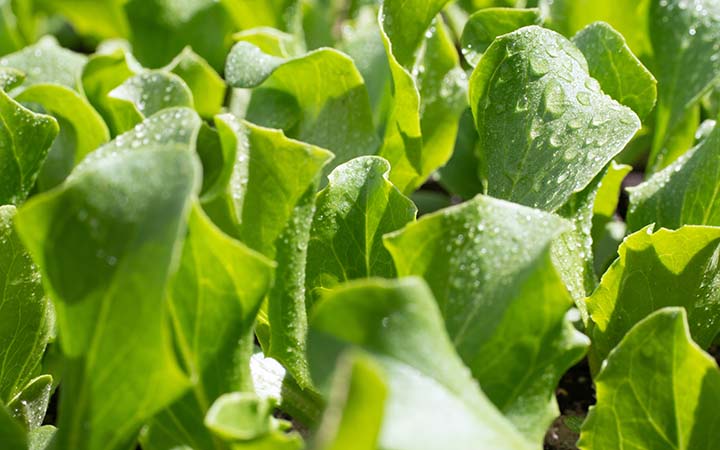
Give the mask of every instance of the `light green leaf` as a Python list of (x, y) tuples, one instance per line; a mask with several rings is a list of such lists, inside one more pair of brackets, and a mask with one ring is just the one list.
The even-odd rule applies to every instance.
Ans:
[(288, 136), (332, 151), (336, 157), (326, 169), (326, 175), (334, 167), (358, 156), (377, 153), (379, 143), (374, 128), (368, 95), (362, 78), (350, 57), (333, 49), (320, 49), (296, 58), (285, 59), (263, 53), (260, 49), (246, 42), (238, 42), (233, 48), (229, 56), (226, 71), (228, 83), (235, 88), (248, 88), (261, 85), (253, 91), (246, 115), (247, 120), (262, 126), (283, 129)]
[(142, 64), (148, 67), (157, 68), (168, 64), (184, 47), (189, 46), (217, 70), (221, 70), (231, 43), (231, 35), (235, 28), (230, 15), (224, 3), (216, 0), (186, 0), (181, 2), (162, 0), (130, 0), (125, 2), (124, 8), (130, 30), (130, 41), (135, 55)]
[(110, 134), (107, 126), (99, 114), (82, 95), (66, 87), (56, 84), (34, 84), (21, 92), (15, 99), (20, 102), (40, 105), (44, 111), (56, 118), (60, 126), (59, 136), (53, 143), (37, 180), (39, 191), (47, 190), (55, 186), (65, 179), (75, 165), (81, 161), (85, 156), (110, 140)]
[(191, 391), (156, 417), (150, 429), (143, 439), (143, 449), (170, 448), (184, 444), (203, 449), (222, 448), (205, 429), (203, 421), (214, 399), (227, 392), (252, 389), (249, 360), (253, 350), (253, 325), (262, 301), (272, 281), (272, 263), (221, 232), (207, 218), (198, 205), (193, 205), (188, 224), (188, 235), (185, 240), (178, 270), (171, 279), (168, 303), (180, 356), (193, 384)]
[(172, 73), (161, 71), (151, 71), (138, 74), (127, 79), (108, 93), (108, 100), (113, 116), (113, 121), (121, 132), (127, 131), (139, 123), (144, 119), (164, 109), (175, 107), (193, 107), (193, 101), (192, 92), (180, 77)]
[(121, 126), (114, 123), (113, 105), (108, 95), (111, 91), (142, 69), (135, 66), (131, 56), (122, 48), (118, 48), (109, 53), (96, 54), (90, 57), (81, 75), (83, 90), (89, 101), (103, 117), (114, 135), (122, 134)]
[(78, 53), (62, 48), (54, 37), (46, 36), (34, 45), (25, 47), (17, 52), (0, 58), (0, 67), (13, 68), (20, 70), (26, 75), (24, 86), (48, 83), (55, 83), (78, 91), (81, 72), (87, 61), (87, 57)]
[[(382, 424), (377, 448), (424, 450), (454, 448), (484, 448), (516, 450), (533, 448), (498, 411), (483, 394), (455, 352), (445, 330), (439, 310), (426, 284), (420, 278), (405, 278), (398, 280), (374, 279), (350, 282), (334, 290), (316, 306), (311, 323), (309, 350), (313, 378), (320, 387), (327, 389), (336, 360), (347, 350), (361, 349), (369, 355), (382, 373), (386, 385), (381, 392), (376, 382), (371, 388), (374, 396), (387, 393), (384, 410), (373, 410), (365, 413), (382, 416)], [(444, 424), (441, 432), (437, 427), (438, 422)]]
[(697, 450), (715, 448), (720, 445), (720, 436), (717, 432), (720, 420), (716, 412), (720, 397), (720, 372), (715, 361), (691, 340), (685, 309), (680, 308), (663, 308), (635, 325), (610, 355), (606, 365), (595, 380), (597, 388), (597, 405), (592, 407), (583, 427), (578, 447), (583, 450), (648, 449), (660, 450), (669, 449)]
[(590, 355), (591, 367), (596, 370), (602, 361), (634, 325), (654, 311), (667, 306), (684, 306), (687, 311), (694, 340), (702, 347), (708, 347), (720, 330), (720, 298), (719, 294), (720, 278), (717, 268), (717, 262), (720, 240), (720, 227), (686, 226), (676, 231), (661, 229), (653, 234), (650, 226), (627, 237), (619, 249), (619, 257), (610, 267), (602, 278), (600, 286), (587, 301), (587, 306), (594, 325), (591, 330), (592, 345)]
[(274, 286), (269, 294), (267, 306), (261, 312), (259, 319), (262, 326), (270, 325), (270, 336), (259, 336), (267, 355), (281, 361), (303, 389), (310, 385), (305, 358), (306, 311), (305, 302), (305, 262), (311, 223), (314, 212), (314, 200), (322, 169), (333, 155), (318, 147), (289, 139), (280, 131), (260, 127), (241, 121), (229, 114), (216, 116), (215, 123), (219, 132), (220, 148), (199, 149), (205, 168), (218, 164), (222, 166), (216, 183), (203, 198), (203, 206), (213, 220), (227, 233), (277, 262)]
[(329, 402), (324, 414), (322, 422), (315, 435), (314, 450), (375, 450), (382, 425), (382, 414), (376, 413), (384, 410), (388, 387), (384, 379), (384, 374), (378, 364), (370, 356), (359, 352), (348, 352), (340, 358), (330, 387)]
[(26, 39), (23, 35), (21, 27), (18, 20), (19, 15), (15, 13), (14, 6), (18, 3), (11, 0), (2, 0), (0, 3), (0, 53), (2, 55), (14, 52), (24, 47), (27, 43)]
[(127, 0), (106, 0), (100, 2), (96, 0), (36, 0), (40, 7), (49, 12), (60, 14), (71, 22), (73, 27), (83, 34), (87, 34), (100, 38), (127, 37), (129, 32), (127, 20), (123, 10), (123, 5)]
[(625, 223), (614, 218), (618, 207), (623, 180), (632, 169), (632, 167), (611, 161), (607, 171), (600, 184), (593, 206), (592, 229), (592, 250), (594, 261), (595, 273), (603, 273), (607, 267), (616, 256), (618, 246), (625, 235)]
[(52, 450), (52, 447), (57, 429), (51, 425), (45, 425), (30, 431), (28, 435), (28, 444), (29, 450)]
[[(649, 31), (655, 55), (655, 75), (658, 81), (658, 103), (652, 152), (650, 157), (649, 166), (652, 172), (658, 171), (674, 161), (665, 146), (677, 127), (699, 100), (717, 84), (720, 76), (720, 59), (718, 51), (720, 47), (720, 3), (713, 0), (651, 0), (649, 20)], [(680, 156), (678, 152), (674, 152), (674, 157)], [(691, 128), (698, 126), (696, 121)]]
[(308, 245), (306, 281), (308, 300), (316, 301), (324, 290), (332, 289), (336, 284), (353, 279), (377, 276), (392, 278), (395, 274), (395, 268), (391, 257), (383, 245), (382, 235), (399, 229), (415, 218), (417, 210), (412, 201), (400, 193), (387, 179), (390, 168), (388, 162), (379, 157), (366, 156), (354, 159), (336, 168), (329, 176), (329, 185), (317, 195), (315, 212)]
[(492, 8), (479, 10), (470, 16), (463, 30), (461, 38), (462, 52), (465, 59), (472, 67), (476, 66), (486, 49), (497, 37), (514, 31), (522, 27), (540, 24), (541, 18), (538, 9)]
[(53, 378), (49, 375), (42, 375), (30, 381), (7, 405), (7, 406), (16, 419), (22, 422), (28, 430), (33, 430), (41, 426), (45, 417), (53, 387)]
[[(48, 153), (49, 149), (59, 130), (58, 122), (52, 117), (42, 114), (37, 114), (22, 106), (10, 97), (4, 90), (0, 89), (0, 157), (0, 204), (18, 204), (24, 201), (34, 184)], [(19, 79), (16, 71), (11, 71), (9, 75), (2, 75), (4, 85), (9, 87), (16, 83)]]
[(192, 93), (195, 110), (204, 118), (210, 118), (219, 112), (223, 104), (225, 98), (226, 88), (225, 82), (211, 66), (201, 57), (192, 51), (191, 47), (187, 47), (164, 69), (179, 76), (187, 85)]
[(44, 294), (39, 272), (13, 228), (16, 211), (14, 206), (0, 206), (0, 292), (4, 293), (0, 299), (0, 402), (7, 404), (25, 388), (32, 378), (39, 366), (49, 337), (52, 318), (48, 301)]
[(489, 195), (553, 212), (566, 202), (573, 193), (582, 191), (612, 158), (619, 153), (640, 127), (640, 121), (630, 109), (620, 105), (601, 91), (598, 82), (589, 76), (585, 59), (573, 44), (553, 31), (531, 26), (500, 37), (488, 49), (472, 75), (470, 82), (470, 101), (479, 134), (479, 151), (482, 162), (481, 177), (487, 181)]
[(570, 229), (570, 224), (556, 215), (479, 195), (473, 200), (421, 218), (418, 222), (386, 237), (386, 246), (394, 259), (399, 276), (420, 275), (426, 280), (436, 298), (451, 340), (461, 358), (468, 366), (486, 394), (530, 441), (540, 442), (548, 426), (558, 412), (554, 397), (556, 384), (562, 373), (584, 355), (587, 339), (572, 328), (564, 315), (573, 304), (550, 258), (549, 245), (559, 234)]
[(652, 49), (647, 31), (648, 23), (648, 11), (651, 0), (639, 0), (629, 3), (625, 0), (606, 0), (602, 1), (590, 0), (540, 0), (538, 4), (546, 26), (563, 34), (568, 37), (572, 36), (591, 23), (598, 21), (606, 22), (621, 33), (634, 53), (643, 58), (652, 55)]
[(0, 438), (4, 449), (9, 450), (28, 450), (28, 443), (25, 429), (13, 418), (8, 410), (0, 400)]
[(35, 197), (18, 212), (17, 225), (20, 235), (41, 269), (46, 290), (55, 303), (58, 329), (65, 361), (57, 440), (60, 448), (113, 450), (128, 448), (143, 423), (178, 397), (187, 387), (187, 381), (177, 364), (168, 337), (165, 309), (166, 284), (179, 253), (178, 237), (182, 235), (192, 196), (199, 187), (199, 170), (192, 150), (200, 120), (192, 110), (176, 109), (161, 112), (95, 152), (81, 163), (60, 188)]
[(659, 227), (674, 229), (687, 224), (720, 226), (720, 159), (717, 154), (720, 147), (720, 127), (716, 126), (711, 134), (696, 146), (666, 168), (650, 177), (645, 183), (629, 189), (630, 195), (630, 204), (628, 214), (628, 227), (633, 231), (653, 222)]
[(441, 18), (432, 22), (448, 0), (416, 0), (410, 1), (391, 0), (383, 2), (379, 15), (383, 40), (392, 76), (393, 96), (383, 143), (379, 154), (390, 162), (392, 169), (389, 179), (403, 192), (408, 194), (424, 183), (433, 171), (447, 162), (451, 155), (458, 125), (458, 120), (466, 106), (466, 76), (459, 66), (459, 59), (452, 39)]
[(266, 0), (259, 2), (254, 2), (230, 0), (219, 0), (226, 7), (237, 28), (244, 30), (259, 27), (266, 27), (286, 31), (292, 31), (297, 21), (300, 8), (298, 0)]
[(205, 424), (214, 434), (228, 442), (233, 450), (245, 449), (250, 450), (300, 450), (303, 446), (299, 435), (295, 433), (286, 434), (285, 430), (290, 425), (281, 420), (275, 419), (272, 415), (272, 403), (266, 399), (259, 398), (255, 394), (235, 392), (221, 396), (214, 402), (205, 418)]
[(589, 74), (599, 82), (602, 90), (620, 103), (632, 109), (643, 121), (655, 106), (657, 95), (657, 82), (649, 70), (644, 67), (627, 45), (623, 36), (606, 23), (602, 22), (596, 22), (583, 29), (573, 38), (573, 42), (583, 54), (588, 64)]

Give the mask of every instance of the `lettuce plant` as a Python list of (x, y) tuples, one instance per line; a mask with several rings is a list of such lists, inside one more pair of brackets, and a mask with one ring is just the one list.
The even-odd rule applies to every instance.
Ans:
[(0, 2), (0, 450), (347, 450), (720, 449), (720, 350), (720, 57), (720, 0), (257, 0), (40, 0)]

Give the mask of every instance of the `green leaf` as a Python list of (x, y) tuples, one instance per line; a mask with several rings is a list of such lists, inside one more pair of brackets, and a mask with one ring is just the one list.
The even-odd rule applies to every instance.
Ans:
[(107, 96), (111, 91), (141, 70), (141, 67), (136, 67), (132, 58), (123, 48), (118, 48), (109, 53), (99, 53), (90, 57), (81, 76), (83, 89), (89, 101), (103, 117), (113, 134), (117, 135), (122, 133), (120, 125), (115, 124), (112, 100)]
[(30, 431), (28, 435), (28, 444), (29, 450), (52, 450), (55, 437), (57, 430), (53, 425), (45, 425)]
[(219, 0), (227, 9), (237, 28), (244, 30), (259, 27), (264, 27), (273, 28), (285, 31), (289, 31), (296, 25), (297, 15), (300, 9), (298, 0), (265, 0), (261, 2), (250, 2), (230, 0)]
[(177, 109), (162, 112), (93, 153), (80, 164), (60, 188), (33, 198), (18, 212), (17, 225), (20, 235), (41, 269), (46, 290), (55, 303), (58, 329), (65, 361), (57, 437), (59, 448), (115, 450), (128, 448), (143, 423), (178, 397), (188, 384), (176, 361), (169, 341), (165, 310), (165, 290), (175, 259), (179, 254), (178, 237), (182, 235), (192, 196), (199, 186), (198, 169), (192, 148), (201, 119), (191, 110)]
[(253, 91), (246, 116), (249, 121), (264, 126), (283, 129), (288, 136), (332, 151), (336, 157), (326, 169), (326, 175), (334, 167), (358, 156), (376, 153), (379, 143), (374, 128), (368, 95), (362, 77), (349, 57), (333, 49), (320, 49), (299, 57), (286, 59), (266, 54), (249, 42), (237, 42), (229, 55), (226, 70), (228, 83), (235, 88), (248, 88), (260, 86)]
[(81, 161), (85, 156), (110, 140), (109, 130), (102, 118), (84, 97), (75, 91), (63, 86), (55, 84), (35, 84), (22, 91), (15, 99), (20, 102), (40, 105), (43, 110), (57, 119), (60, 127), (59, 136), (53, 143), (37, 180), (38, 190), (43, 191), (56, 186), (65, 179), (75, 165)]
[(653, 234), (650, 226), (627, 237), (619, 249), (619, 257), (611, 266), (602, 278), (600, 286), (587, 301), (587, 306), (594, 325), (591, 330), (592, 343), (590, 361), (594, 369), (598, 368), (601, 362), (635, 324), (656, 310), (668, 306), (683, 306), (687, 311), (694, 340), (702, 347), (708, 347), (720, 330), (720, 297), (718, 293), (720, 277), (716, 268), (720, 241), (720, 227), (686, 226), (676, 231), (661, 229)]
[(215, 70), (221, 70), (231, 43), (230, 37), (235, 27), (224, 3), (216, 0), (188, 0), (180, 2), (161, 0), (130, 0), (125, 2), (124, 7), (130, 29), (131, 44), (135, 55), (142, 64), (148, 67), (157, 68), (168, 64), (185, 46), (191, 46), (194, 51), (205, 59)]
[(232, 449), (265, 450), (275, 449), (280, 450), (298, 450), (303, 448), (302, 441), (296, 433), (286, 434), (284, 429), (287, 424), (272, 417), (272, 403), (253, 394), (236, 392), (221, 396), (214, 402), (205, 419), (206, 426), (217, 436), (230, 443)]
[(578, 447), (583, 450), (597, 450), (627, 448), (677, 449), (696, 450), (714, 448), (720, 444), (720, 438), (717, 432), (720, 420), (715, 412), (720, 398), (720, 372), (715, 361), (691, 340), (685, 309), (680, 308), (663, 308), (634, 326), (611, 354), (596, 380), (598, 405), (592, 407), (583, 427)]
[(18, 16), (14, 10), (14, 4), (17, 4), (11, 0), (2, 0), (0, 3), (0, 54), (6, 54), (17, 51), (25, 46), (27, 42), (18, 23)]
[(272, 262), (224, 234), (210, 222), (198, 205), (194, 205), (188, 221), (188, 234), (185, 240), (178, 270), (171, 278), (168, 303), (180, 355), (193, 383), (191, 391), (155, 418), (151, 428), (143, 438), (143, 449), (170, 448), (184, 444), (203, 449), (220, 448), (204, 427), (203, 420), (214, 399), (225, 393), (238, 390), (252, 390), (249, 361), (253, 348), (253, 325), (262, 301), (272, 282)]
[(48, 301), (44, 294), (39, 272), (13, 228), (16, 211), (14, 206), (0, 206), (0, 290), (3, 294), (0, 301), (0, 402), (7, 403), (22, 391), (30, 381), (39, 365), (49, 338), (52, 318)]
[(712, 0), (651, 0), (649, 20), (649, 29), (654, 51), (656, 63), (655, 75), (658, 81), (658, 103), (652, 152), (649, 163), (652, 172), (662, 169), (674, 160), (666, 154), (668, 150), (665, 146), (679, 124), (704, 95), (716, 85), (720, 76), (720, 59), (717, 55), (720, 47), (720, 3)]
[(305, 358), (306, 311), (305, 302), (305, 262), (311, 223), (315, 208), (314, 200), (322, 169), (332, 157), (330, 153), (318, 147), (289, 139), (281, 131), (259, 127), (225, 114), (216, 117), (215, 123), (219, 133), (220, 149), (200, 149), (205, 167), (220, 164), (222, 168), (216, 184), (203, 198), (203, 206), (213, 220), (225, 231), (250, 247), (277, 262), (275, 283), (269, 294), (267, 307), (260, 314), (261, 325), (270, 325), (269, 342), (261, 340), (268, 356), (275, 358), (285, 365), (302, 388), (310, 385)]
[(479, 10), (470, 16), (463, 30), (461, 38), (462, 52), (465, 59), (472, 67), (476, 66), (483, 54), (489, 46), (497, 37), (514, 31), (522, 27), (540, 24), (541, 18), (538, 9), (492, 8)]
[(618, 247), (625, 235), (625, 223), (616, 219), (615, 215), (618, 207), (623, 180), (632, 169), (632, 167), (612, 161), (609, 166), (600, 184), (593, 206), (592, 229), (591, 233), (592, 241), (592, 250), (594, 261), (595, 273), (603, 273), (616, 256)]
[(451, 193), (457, 195), (463, 199), (470, 199), (483, 192), (484, 188), (479, 177), (479, 161), (476, 149), (478, 136), (471, 110), (467, 108), (460, 118), (458, 132), (452, 157), (437, 173), (438, 181), (443, 187)]
[(555, 386), (561, 375), (584, 354), (587, 343), (586, 338), (574, 330), (564, 315), (573, 304), (550, 258), (549, 247), (553, 239), (570, 228), (569, 223), (555, 215), (479, 195), (473, 200), (421, 218), (418, 222), (386, 237), (386, 246), (394, 259), (399, 276), (420, 275), (425, 279), (432, 290), (444, 319), (448, 334), (459, 355), (468, 366), (486, 394), (530, 441), (540, 442), (548, 426), (558, 412), (554, 397)]
[(499, 37), (488, 49), (472, 75), (470, 82), (470, 101), (479, 134), (479, 149), (482, 162), (481, 177), (487, 181), (489, 195), (553, 212), (566, 202), (574, 192), (582, 191), (612, 158), (619, 153), (640, 127), (640, 121), (630, 109), (620, 105), (601, 91), (597, 81), (589, 76), (584, 56), (569, 41), (552, 31), (533, 26)]
[[(33, 186), (48, 153), (49, 149), (59, 130), (57, 121), (52, 117), (42, 114), (37, 114), (22, 106), (10, 97), (4, 90), (0, 89), (0, 118), (2, 122), (0, 126), (0, 155), (0, 204), (19, 204), (25, 200)], [(9, 87), (16, 83), (19, 79), (16, 71), (12, 71), (10, 75), (2, 75), (5, 86)]]
[(308, 243), (306, 286), (309, 300), (317, 300), (323, 291), (331, 289), (338, 283), (353, 279), (379, 276), (390, 278), (396, 274), (391, 256), (383, 246), (382, 235), (399, 229), (409, 222), (414, 220), (417, 210), (412, 201), (400, 193), (387, 179), (391, 166), (381, 157), (366, 156), (357, 158), (337, 167), (329, 176), (329, 185), (317, 196), (315, 213)]
[(35, 44), (24, 48), (15, 53), (6, 56), (0, 59), (0, 66), (18, 69), (26, 75), (25, 86), (48, 83), (55, 83), (78, 91), (81, 72), (87, 61), (87, 57), (61, 47), (55, 38), (47, 36)]
[(191, 91), (195, 109), (204, 118), (210, 118), (219, 112), (223, 104), (225, 98), (226, 88), (225, 82), (211, 66), (201, 57), (192, 51), (191, 47), (186, 47), (164, 70), (171, 72), (183, 79)]
[(648, 25), (648, 11), (651, 0), (640, 0), (630, 3), (625, 0), (605, 0), (601, 2), (593, 0), (539, 0), (539, 6), (546, 26), (569, 37), (574, 35), (580, 30), (594, 22), (599, 21), (606, 22), (621, 33), (634, 53), (643, 58), (652, 55), (652, 49), (647, 31)]
[(129, 32), (127, 20), (123, 10), (123, 5), (127, 0), (107, 0), (100, 2), (93, 0), (36, 0), (40, 7), (49, 12), (60, 14), (70, 22), (74, 28), (84, 35), (88, 34), (100, 38), (127, 37)]
[(442, 20), (433, 21), (448, 0), (416, 0), (410, 1), (390, 0), (383, 3), (379, 14), (382, 36), (392, 76), (393, 96), (383, 143), (379, 154), (389, 161), (392, 168), (390, 179), (406, 195), (422, 185), (434, 170), (446, 163), (451, 156), (460, 116), (466, 107), (466, 76), (459, 66), (459, 59), (452, 39)]
[(107, 94), (109, 98), (108, 102), (112, 111), (113, 121), (120, 131), (126, 131), (132, 128), (144, 119), (164, 109), (175, 107), (193, 107), (193, 95), (189, 88), (179, 76), (168, 72), (160, 71), (149, 71), (132, 76), (116, 87)]
[(8, 409), (12, 412), (16, 419), (21, 421), (28, 430), (33, 430), (41, 426), (45, 417), (53, 387), (53, 378), (49, 375), (41, 375), (28, 383), (7, 405)]
[(645, 183), (629, 189), (630, 195), (630, 204), (628, 214), (628, 227), (633, 231), (653, 222), (656, 226), (674, 229), (687, 224), (720, 226), (720, 163), (718, 152), (720, 145), (720, 127), (716, 126), (711, 134), (696, 146), (666, 168), (650, 177)]
[(0, 439), (3, 444), (3, 448), (7, 450), (28, 450), (28, 445), (26, 433), (22, 426), (13, 418), (8, 410), (2, 402), (0, 402)]
[[(396, 280), (374, 279), (350, 282), (332, 291), (315, 307), (309, 340), (309, 354), (313, 377), (319, 387), (327, 388), (337, 359), (346, 351), (362, 350), (370, 356), (382, 373), (386, 386), (371, 385), (372, 395), (387, 395), (383, 411), (376, 409), (364, 412), (382, 417), (382, 425), (377, 448), (408, 449), (473, 448), (511, 449), (516, 450), (532, 448), (482, 393), (455, 352), (444, 327), (440, 313), (429, 289), (421, 279), (412, 277)], [(442, 431), (437, 428), (438, 423), (446, 424)]]
[(354, 354), (346, 354), (338, 361), (329, 394), (330, 399), (321, 424), (316, 433), (314, 449), (331, 450), (376, 450), (382, 424), (382, 414), (372, 414), (373, 411), (383, 411), (387, 396), (388, 387), (384, 379), (384, 373), (377, 363), (369, 356), (359, 351)]
[(655, 106), (657, 95), (657, 82), (650, 72), (631, 51), (622, 35), (605, 22), (596, 22), (583, 29), (573, 38), (573, 42), (583, 54), (587, 62), (590, 76), (597, 80), (604, 92), (620, 103), (632, 109), (643, 121)]

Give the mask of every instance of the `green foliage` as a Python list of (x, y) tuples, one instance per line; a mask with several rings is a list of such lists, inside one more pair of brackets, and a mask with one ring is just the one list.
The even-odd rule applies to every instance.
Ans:
[(280, 450), (609, 449), (716, 449), (720, 384), (715, 358), (720, 340), (720, 107), (720, 0), (131, 0), (0, 0), (0, 449), (5, 450)]

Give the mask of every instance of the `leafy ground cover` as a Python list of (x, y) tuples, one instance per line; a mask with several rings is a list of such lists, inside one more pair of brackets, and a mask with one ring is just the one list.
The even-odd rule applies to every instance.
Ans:
[(720, 449), (720, 126), (720, 0), (384, 0), (36, 0), (0, 0), (0, 428), (1, 450), (345, 450)]

